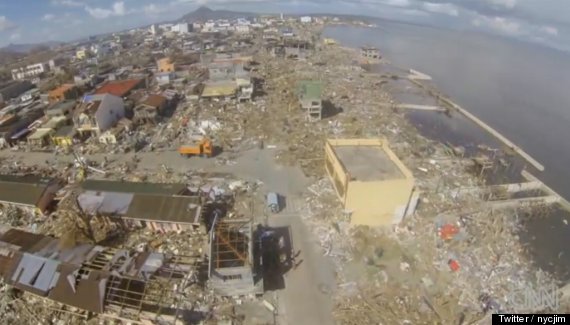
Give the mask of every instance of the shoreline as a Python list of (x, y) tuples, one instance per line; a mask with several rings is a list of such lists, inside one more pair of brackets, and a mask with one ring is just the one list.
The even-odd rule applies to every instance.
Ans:
[[(524, 151), (520, 158), (531, 158), (526, 160), (532, 163), (531, 164), (535, 166), (536, 166), (538, 170), (542, 165), (536, 161), (531, 157), (530, 156), (524, 157)], [(544, 184), (545, 183), (539, 182), (541, 183), (544, 190), (548, 192), (553, 193), (558, 196), (560, 196)], [(542, 269), (539, 267), (537, 267), (532, 259), (528, 260), (528, 265), (532, 265), (535, 270), (539, 271)], [(341, 46), (339, 46), (346, 50), (348, 50), (354, 53), (356, 53), (357, 49), (351, 47)], [(527, 175), (522, 175), (524, 176), (531, 181), (533, 180), (535, 181), (538, 179), (529, 177), (529, 175), (527, 171)], [(563, 282), (559, 285), (564, 288), (564, 286)], [(470, 119), (470, 123), (471, 122), (478, 125), (471, 119)], [(430, 112), (431, 114), (435, 114), (435, 112)], [(485, 128), (480, 130), (485, 131)], [(420, 132), (418, 128), (418, 132)], [(503, 139), (499, 139), (497, 140), (501, 140)]]
[[(202, 185), (227, 187), (230, 195), (230, 184), (241, 183), (235, 206), (231, 206), (230, 216), (250, 216), (256, 223), (288, 228), (294, 250), (306, 261), (297, 268), (284, 273), (285, 287), (265, 294), (271, 307), (288, 323), (332, 323), (318, 320), (334, 317), (338, 323), (383, 324), (400, 323), (404, 316), (410, 323), (475, 323), (488, 316), (481, 308), (481, 295), (487, 295), (513, 313), (525, 311), (511, 298), (517, 293), (557, 283), (554, 279), (531, 263), (517, 234), (519, 227), (517, 213), (533, 213), (533, 208), (509, 209), (492, 209), (488, 188), (472, 159), (457, 154), (448, 144), (430, 138), (409, 118), (408, 111), (394, 106), (396, 96), (390, 87), (402, 87), (404, 92), (412, 92), (387, 72), (369, 73), (357, 61), (360, 52), (350, 48), (321, 46), (304, 60), (277, 59), (262, 49), (255, 53), (256, 69), (254, 77), (263, 80), (263, 94), (247, 103), (190, 101), (182, 103), (157, 137), (155, 126), (143, 131), (151, 144), (136, 153), (123, 154), (121, 144), (107, 145), (91, 141), (76, 146), (93, 169), (106, 170), (105, 175), (86, 173), (88, 177), (142, 182), (181, 183), (201, 189)], [(326, 172), (323, 160), (325, 140), (338, 138), (385, 138), (396, 155), (414, 176), (416, 189), (422, 193), (416, 211), (401, 223), (380, 228), (351, 224), (350, 216), (341, 205)], [(73, 155), (23, 151), (0, 151), (1, 171), (18, 174), (35, 173), (66, 177), (72, 189), (84, 176), (76, 173), (81, 167), (67, 166), (75, 160)], [(189, 118), (196, 126), (206, 122), (219, 125), (204, 132), (213, 142), (222, 146), (224, 151), (212, 158), (181, 158), (175, 148), (185, 140), (179, 131), (190, 131)], [(300, 108), (295, 91), (298, 80), (320, 80), (323, 88), (322, 99), (330, 109), (323, 119), (312, 122)], [(26, 223), (29, 228), (39, 222), (39, 232), (56, 233), (71, 227), (78, 216), (63, 205), (46, 219)], [(265, 195), (269, 192), (276, 192), (287, 197), (286, 210), (280, 215), (268, 214)], [(142, 231), (140, 236), (120, 238), (128, 248), (164, 235)], [(174, 243), (163, 244), (164, 248), (193, 251), (186, 245), (192, 233), (181, 232)], [(101, 228), (101, 237), (106, 239), (109, 229)], [(444, 235), (444, 229), (454, 228), (452, 236)], [(237, 305), (243, 304), (229, 298), (224, 302)], [(504, 198), (516, 198), (515, 194), (508, 193)]]

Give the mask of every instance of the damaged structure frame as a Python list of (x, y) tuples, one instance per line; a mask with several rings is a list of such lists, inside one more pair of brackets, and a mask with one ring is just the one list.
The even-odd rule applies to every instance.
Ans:
[(228, 219), (220, 220), (215, 216), (209, 235), (210, 246), (209, 256), (208, 275), (211, 284), (217, 294), (224, 296), (240, 296), (250, 294), (263, 294), (263, 281), (256, 279), (254, 272), (253, 245), (253, 225), (251, 220), (247, 219)]
[(1, 275), (6, 283), (16, 288), (56, 302), (66, 306), (78, 308), (82, 312), (70, 311), (63, 307), (59, 311), (87, 318), (93, 313), (100, 314), (104, 317), (141, 323), (153, 322), (171, 324), (176, 323), (180, 316), (181, 292), (176, 288), (183, 288), (190, 277), (190, 272), (195, 269), (200, 261), (199, 257), (181, 256), (170, 256), (162, 253), (144, 252), (137, 252), (94, 245), (82, 244), (69, 248), (62, 248), (60, 240), (51, 237), (29, 233), (15, 229), (2, 229), (0, 237), (0, 261), (3, 266)]

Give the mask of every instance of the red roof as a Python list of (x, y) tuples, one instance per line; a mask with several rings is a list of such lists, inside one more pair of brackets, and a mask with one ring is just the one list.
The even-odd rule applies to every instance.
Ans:
[(113, 81), (105, 84), (96, 90), (94, 94), (104, 94), (108, 93), (119, 97), (123, 97), (127, 95), (131, 91), (142, 82), (145, 81), (142, 79), (128, 79), (130, 80)]

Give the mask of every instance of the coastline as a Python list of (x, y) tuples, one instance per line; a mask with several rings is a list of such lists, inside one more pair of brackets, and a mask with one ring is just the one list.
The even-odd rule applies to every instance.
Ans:
[[(511, 221), (509, 222), (512, 229), (518, 229), (513, 234), (513, 240), (520, 241), (516, 233), (522, 231), (519, 222), (518, 218), (512, 217)], [(535, 268), (533, 261), (529, 260), (524, 263), (538, 273), (536, 274), (543, 274), (540, 267)], [(351, 52), (355, 55), (357, 55), (356, 49), (350, 47), (342, 46), (343, 49)], [(521, 254), (521, 258), (527, 254), (523, 253), (524, 250), (521, 246), (517, 251)], [(535, 280), (541, 277), (544, 277), (544, 274), (539, 276), (532, 276)], [(442, 113), (428, 112), (424, 114), (440, 114)], [(445, 145), (445, 143), (440, 143), (440, 145)], [(395, 100), (392, 98), (391, 102)], [(417, 132), (420, 132), (419, 128)]]
[[(509, 148), (475, 124), (461, 114), (450, 114), (450, 116), (431, 112), (409, 111), (407, 116), (423, 135), (450, 146), (463, 146), (468, 153), (477, 153), (481, 145), (505, 151), (509, 162), (509, 167), (491, 174), (486, 180), (491, 184), (514, 183), (529, 181), (528, 177), (524, 177), (521, 173), (525, 168), (530, 168), (529, 172), (541, 180), (543, 192), (553, 195), (556, 199), (566, 209), (549, 208), (549, 213), (545, 214), (541, 212), (536, 216), (522, 219), (523, 227), (519, 230), (519, 235), (529, 253), (533, 262), (539, 267), (556, 275), (557, 279), (564, 282), (570, 281), (570, 259), (564, 252), (567, 245), (567, 230), (565, 222), (569, 219), (568, 204), (564, 196), (569, 192), (559, 183), (553, 182), (553, 174), (557, 176), (561, 172), (556, 168), (547, 168), (543, 174), (529, 165), (519, 157), (512, 157)], [(353, 46), (364, 39), (354, 40), (355, 32), (342, 32), (335, 28), (334, 32), (322, 33), (328, 37), (336, 38), (344, 47), (343, 36), (350, 36), (350, 46)], [(391, 35), (380, 39), (386, 42), (386, 46), (394, 46), (399, 43), (393, 40), (399, 35), (397, 31), (388, 29), (384, 26), (383, 32)], [(441, 82), (421, 80), (428, 88), (435, 89), (438, 94), (442, 93)], [(396, 91), (401, 102), (415, 102), (419, 96), (410, 95), (408, 90), (404, 95)], [(479, 118), (482, 114), (480, 109), (473, 112), (470, 108), (467, 112), (486, 122), (492, 122), (487, 113), (486, 118)], [(401, 74), (409, 71), (401, 62), (393, 68)], [(542, 155), (537, 157), (541, 160), (547, 159), (544, 165), (552, 166), (552, 159), (549, 160)], [(405, 46), (399, 46), (397, 50), (391, 49), (391, 54), (400, 53)], [(501, 123), (494, 121), (493, 126), (502, 133)], [(525, 147), (533, 152), (537, 151), (527, 143)], [(374, 44), (378, 42), (368, 38), (367, 44)], [(435, 100), (426, 104), (430, 105), (439, 105)], [(463, 78), (451, 72), (453, 78)], [(414, 69), (421, 65), (415, 61)], [(354, 29), (354, 25), (344, 27)], [(465, 101), (461, 101), (461, 105), (466, 105)], [(516, 123), (517, 119), (513, 117), (512, 121)], [(528, 130), (532, 135), (533, 129)], [(543, 165), (542, 162), (534, 165)], [(382, 50), (382, 44), (378, 47)], [(497, 117), (503, 117), (500, 113)], [(473, 79), (468, 81), (474, 83)], [(511, 133), (509, 140), (513, 137)]]

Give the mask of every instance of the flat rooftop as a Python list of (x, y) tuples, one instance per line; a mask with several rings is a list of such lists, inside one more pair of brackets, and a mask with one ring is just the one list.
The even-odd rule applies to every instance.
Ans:
[(394, 162), (390, 158), (381, 146), (342, 145), (333, 145), (333, 148), (338, 158), (346, 170), (350, 175), (352, 180), (361, 181), (378, 181), (394, 179), (401, 179), (406, 177)]

